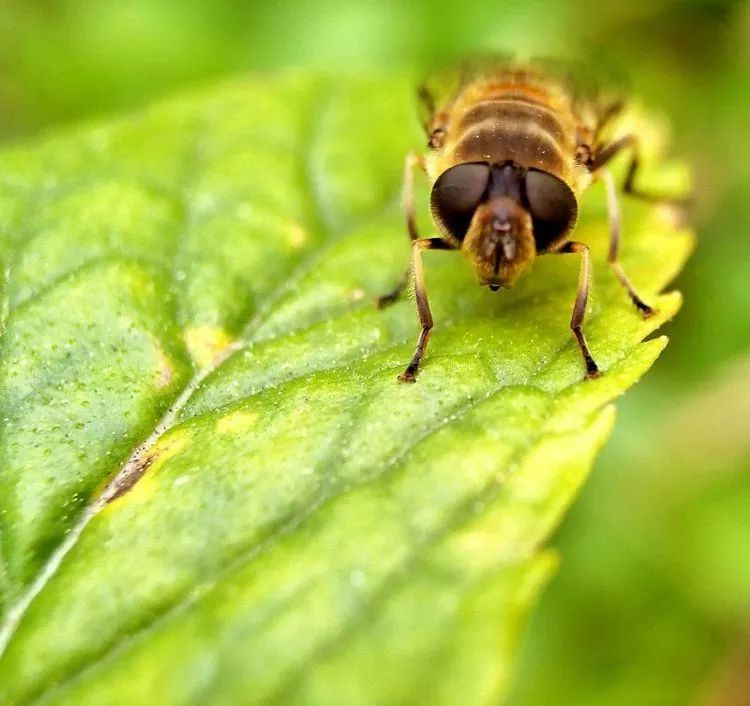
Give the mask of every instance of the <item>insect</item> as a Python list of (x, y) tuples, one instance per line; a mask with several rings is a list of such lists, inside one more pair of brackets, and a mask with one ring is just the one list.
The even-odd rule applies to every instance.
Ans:
[[(569, 326), (582, 355), (587, 379), (601, 375), (582, 330), (587, 303), (591, 268), (589, 246), (571, 238), (578, 216), (578, 199), (596, 178), (605, 180), (610, 224), (609, 265), (644, 318), (655, 312), (638, 294), (618, 261), (620, 230), (617, 190), (607, 163), (622, 150), (630, 150), (631, 156), (623, 187), (624, 193), (651, 199), (659, 198), (639, 191), (633, 183), (639, 166), (638, 138), (633, 133), (608, 141), (605, 130), (622, 109), (622, 103), (596, 92), (578, 90), (568, 75), (553, 73), (535, 64), (481, 64), (467, 67), (451, 82), (442, 99), (426, 83), (419, 91), (429, 152), (424, 156), (412, 152), (406, 158), (404, 180), (406, 226), (412, 242), (410, 265), (394, 290), (377, 300), (380, 308), (396, 301), (412, 276), (421, 330), (413, 356), (399, 380), (414, 383), (427, 346), (433, 324), (425, 286), (422, 258), (424, 250), (463, 250), (481, 283), (493, 291), (510, 286), (529, 269), (538, 255), (573, 253), (581, 258), (577, 292)], [(416, 229), (413, 194), (414, 171), (424, 170), (432, 186), (430, 201), (432, 216), (441, 236), (422, 239)]]

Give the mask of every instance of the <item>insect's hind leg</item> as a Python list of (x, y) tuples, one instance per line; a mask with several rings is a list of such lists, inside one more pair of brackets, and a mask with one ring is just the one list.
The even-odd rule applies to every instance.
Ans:
[(590, 279), (590, 252), (588, 246), (583, 243), (568, 241), (558, 252), (562, 254), (573, 253), (581, 255), (581, 264), (576, 297), (570, 323), (570, 328), (579, 347), (586, 369), (586, 378), (591, 379), (599, 377), (601, 373), (589, 350), (588, 345), (582, 330), (588, 298), (588, 294)]
[[(418, 168), (424, 172), (424, 158), (416, 152), (410, 152), (405, 159), (403, 180), (404, 186), (404, 204), (407, 232), (412, 242), (419, 239), (414, 210), (414, 171)], [(409, 264), (393, 290), (377, 298), (377, 308), (384, 308), (398, 300), (409, 282), (410, 265)]]
[(643, 200), (656, 203), (662, 203), (682, 207), (690, 206), (693, 200), (691, 196), (679, 197), (651, 192), (638, 188), (635, 183), (636, 176), (640, 167), (640, 150), (638, 137), (633, 134), (627, 134), (599, 150), (589, 164), (589, 169), (593, 174), (602, 169), (615, 157), (625, 149), (630, 149), (630, 159), (622, 188), (624, 194)]
[(645, 303), (636, 291), (618, 260), (621, 230), (621, 219), (617, 192), (613, 176), (608, 168), (601, 168), (600, 172), (605, 182), (610, 228), (610, 238), (608, 256), (608, 263), (614, 274), (628, 293), (632, 302), (645, 317), (653, 315), (655, 311), (652, 307)]

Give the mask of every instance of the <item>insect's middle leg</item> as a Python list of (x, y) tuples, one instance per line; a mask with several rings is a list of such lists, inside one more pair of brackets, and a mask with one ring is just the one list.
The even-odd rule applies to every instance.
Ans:
[[(406, 158), (404, 166), (404, 206), (407, 231), (412, 242), (419, 240), (414, 209), (414, 172), (417, 168), (424, 171), (424, 158), (415, 152), (410, 152)], [(378, 308), (383, 308), (395, 302), (403, 292), (407, 285), (409, 280), (410, 265), (409, 264), (393, 290), (379, 297), (377, 301)]]
[(454, 246), (440, 238), (414, 239), (412, 249), (411, 272), (413, 273), (417, 308), (421, 329), (414, 353), (408, 366), (399, 376), (399, 380), (403, 382), (415, 382), (420, 363), (426, 349), (433, 323), (432, 317), (427, 297), (422, 260), (422, 251), (430, 249), (437, 250), (454, 250)]
[(568, 253), (581, 254), (581, 267), (579, 273), (578, 287), (570, 324), (571, 330), (581, 352), (586, 369), (586, 378), (595, 378), (601, 375), (600, 371), (590, 352), (588, 345), (582, 330), (587, 303), (590, 278), (590, 254), (588, 246), (582, 243), (569, 241), (558, 251), (563, 254)]
[(599, 171), (605, 181), (610, 227), (610, 239), (608, 255), (608, 263), (617, 278), (628, 293), (632, 301), (645, 318), (654, 314), (654, 309), (643, 301), (636, 291), (618, 260), (621, 229), (621, 219), (617, 192), (613, 176), (608, 168), (603, 168)]

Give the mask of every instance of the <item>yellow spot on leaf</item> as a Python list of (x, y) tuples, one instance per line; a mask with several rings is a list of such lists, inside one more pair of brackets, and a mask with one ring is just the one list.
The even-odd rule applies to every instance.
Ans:
[(288, 235), (290, 245), (294, 248), (299, 248), (303, 246), (307, 239), (307, 235), (304, 229), (298, 223), (292, 223), (289, 228)]
[(668, 227), (674, 229), (678, 229), (685, 226), (686, 218), (686, 210), (677, 206), (666, 203), (660, 204), (655, 208), (655, 215), (659, 220), (662, 226)]
[(457, 543), (460, 548), (462, 553), (466, 556), (486, 556), (491, 555), (497, 550), (498, 542), (498, 538), (496, 533), (489, 531), (486, 527), (461, 534), (457, 538)]
[(214, 363), (226, 350), (232, 341), (227, 332), (219, 327), (209, 326), (197, 326), (186, 329), (184, 336), (186, 345), (191, 356), (199, 368), (207, 367)]
[(152, 459), (147, 473), (152, 476), (169, 458), (173, 457), (185, 449), (191, 440), (189, 433), (185, 430), (177, 430), (162, 437), (150, 450), (147, 455)]
[(638, 136), (642, 154), (649, 158), (663, 153), (666, 145), (669, 141), (670, 135), (670, 122), (665, 114), (658, 115), (646, 110), (643, 105), (634, 102), (630, 104), (628, 108), (618, 120), (618, 126), (622, 135), (630, 132)]
[(258, 415), (253, 412), (236, 411), (219, 419), (217, 423), (217, 432), (224, 434), (232, 434), (244, 432), (248, 430), (255, 424)]

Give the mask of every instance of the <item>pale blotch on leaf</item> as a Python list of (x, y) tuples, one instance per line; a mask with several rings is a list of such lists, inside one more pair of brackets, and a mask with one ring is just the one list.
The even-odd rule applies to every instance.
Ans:
[(170, 359), (162, 348), (158, 346), (154, 338), (154, 343), (156, 362), (155, 384), (158, 390), (169, 385), (172, 379), (174, 371), (174, 367)]
[(191, 357), (199, 368), (209, 367), (217, 361), (231, 344), (232, 340), (227, 332), (223, 328), (212, 326), (197, 326), (186, 329), (184, 334), (185, 342)]
[(365, 291), (360, 288), (356, 288), (351, 290), (347, 293), (347, 297), (348, 301), (353, 302), (361, 301), (365, 296)]
[(667, 116), (646, 108), (637, 101), (633, 101), (618, 120), (618, 131), (622, 134), (631, 133), (637, 136), (642, 153), (650, 159), (664, 154), (667, 146), (670, 142), (671, 126)]
[(191, 436), (186, 430), (178, 429), (162, 437), (149, 451), (148, 457), (152, 459), (149, 465), (151, 474), (155, 473), (162, 464), (168, 459), (174, 456), (184, 450), (191, 440)]
[(257, 419), (258, 415), (253, 412), (235, 411), (219, 419), (216, 426), (217, 432), (221, 434), (240, 434), (249, 430), (253, 427)]
[(288, 241), (292, 248), (297, 249), (303, 246), (307, 240), (307, 234), (304, 228), (299, 223), (290, 223), (288, 231)]
[(663, 203), (655, 206), (654, 211), (655, 215), (658, 219), (661, 226), (673, 229), (681, 229), (685, 227), (687, 218), (685, 209), (673, 204)]

